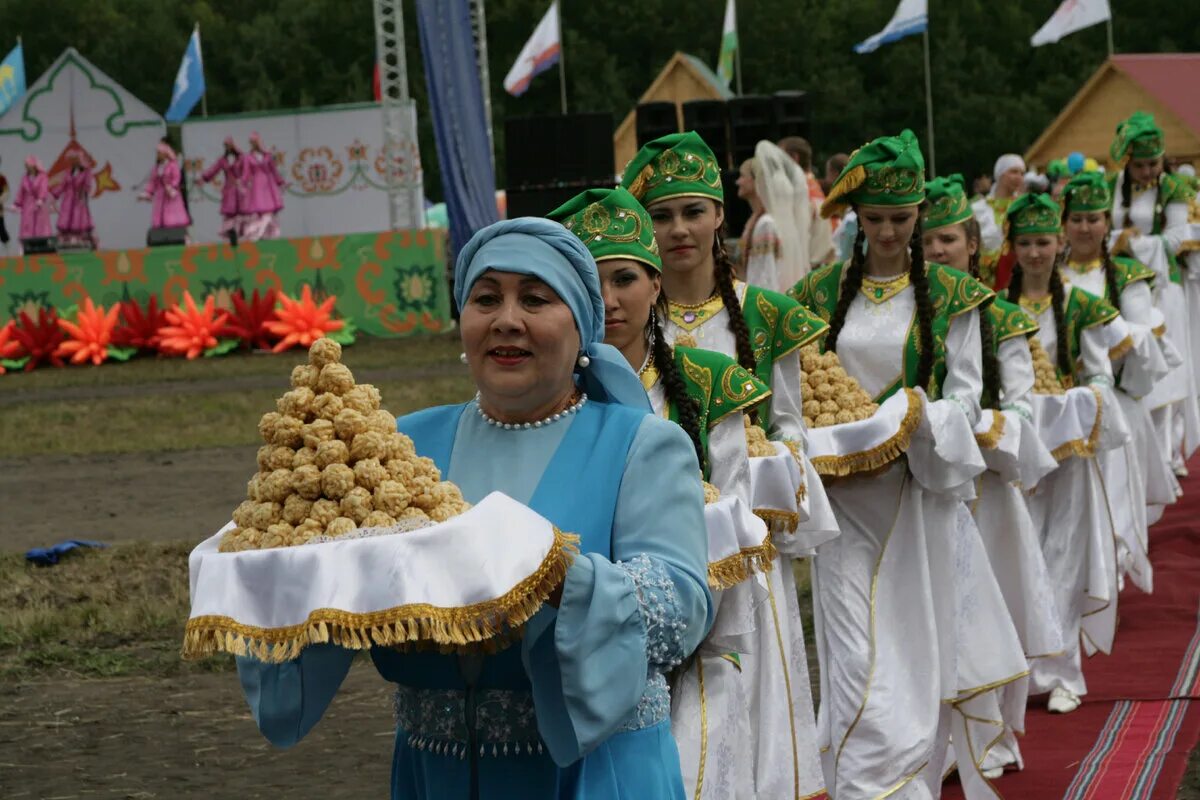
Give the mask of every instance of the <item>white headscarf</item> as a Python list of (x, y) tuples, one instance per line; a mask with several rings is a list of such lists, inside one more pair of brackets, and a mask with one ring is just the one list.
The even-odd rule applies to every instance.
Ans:
[(1000, 179), (1003, 174), (1014, 167), (1019, 167), (1024, 173), (1027, 168), (1023, 159), (1020, 155), (1009, 153), (999, 157), (995, 163), (993, 171), (993, 184), (989, 192), (989, 196), (995, 196)]
[(813, 214), (808, 191), (807, 176), (789, 155), (772, 142), (763, 140), (756, 145), (754, 164), (755, 189), (766, 211), (774, 220), (780, 241), (781, 257), (779, 281), (781, 287), (791, 288), (810, 271), (809, 252), (809, 235)]

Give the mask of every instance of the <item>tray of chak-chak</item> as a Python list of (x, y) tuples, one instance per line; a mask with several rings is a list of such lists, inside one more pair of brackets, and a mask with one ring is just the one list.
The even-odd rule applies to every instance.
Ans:
[(500, 493), (490, 494), (472, 508), (455, 485), (442, 479), (433, 461), (418, 455), (410, 438), (396, 431), (396, 419), (381, 407), (381, 395), (373, 385), (356, 384), (336, 342), (321, 338), (310, 348), (309, 361), (292, 370), (291, 387), (258, 425), (264, 444), (257, 453), (258, 470), (247, 484), (247, 499), (232, 512), (233, 521), (195, 548), (189, 558), (191, 612), (185, 630), (183, 656), (190, 659), (225, 651), (273, 663), (293, 659), (309, 644), (331, 643), (350, 649), (412, 644), (472, 648), (517, 629), (534, 614), (564, 577), (577, 541), (528, 508)]

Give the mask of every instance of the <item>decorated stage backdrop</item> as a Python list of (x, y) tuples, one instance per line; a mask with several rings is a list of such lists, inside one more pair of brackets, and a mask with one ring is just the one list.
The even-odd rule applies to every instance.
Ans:
[[(23, 98), (0, 117), (0, 167), (11, 185), (11, 203), (24, 171), (23, 162), (28, 155), (36, 155), (48, 169), (52, 186), (57, 184), (68, 167), (67, 156), (75, 151), (97, 175), (90, 205), (101, 247), (126, 248), (144, 245), (151, 218), (151, 204), (136, 200), (154, 165), (156, 145), (166, 130), (162, 117), (69, 47), (28, 89)], [(9, 231), (19, 230), (19, 217), (8, 214)], [(57, 223), (57, 214), (52, 214), (52, 223)]]
[(284, 238), (385, 230), (390, 226), (385, 180), (389, 159), (402, 187), (406, 211), (398, 222), (400, 228), (418, 229), (424, 227), (422, 175), (416, 139), (415, 110), (409, 105), (406, 142), (389, 158), (383, 151), (383, 131), (380, 107), (375, 102), (261, 114), (240, 114), (191, 119), (183, 125), (183, 144), (193, 220), (191, 234), (194, 241), (216, 241), (220, 222), (221, 185), (198, 185), (197, 177), (223, 153), (225, 136), (233, 136), (241, 150), (248, 150), (250, 133), (258, 131), (266, 147), (275, 151), (281, 176), (289, 183), (284, 192), (285, 209), (279, 217)]
[(201, 245), (0, 258), (0, 326), (24, 309), (36, 316), (37, 307), (68, 308), (88, 297), (104, 307), (129, 298), (144, 303), (154, 294), (161, 304), (177, 302), (186, 289), (198, 302), (211, 293), (220, 307), (229, 308), (231, 294), (241, 288), (248, 296), (254, 289), (276, 288), (295, 297), (306, 283), (318, 299), (336, 294), (336, 315), (352, 320), (362, 334), (393, 337), (446, 330), (451, 325), (444, 261), (444, 230), (419, 230), (296, 238), (240, 244), (236, 249), (226, 245)]

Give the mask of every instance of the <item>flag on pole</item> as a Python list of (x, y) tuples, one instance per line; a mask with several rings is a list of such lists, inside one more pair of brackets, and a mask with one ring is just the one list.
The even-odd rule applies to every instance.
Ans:
[(510, 95), (519, 96), (525, 92), (534, 77), (558, 63), (560, 57), (561, 43), (557, 4), (559, 0), (554, 1), (520, 52), (515, 62), (504, 79), (504, 87)]
[(861, 54), (873, 52), (881, 46), (911, 35), (926, 32), (928, 19), (927, 8), (927, 0), (901, 0), (891, 19), (881, 31), (853, 47), (856, 53)]
[(9, 109), (26, 92), (26, 81), (22, 46), (19, 42), (0, 63), (0, 115)]
[(1111, 19), (1111, 13), (1108, 0), (1064, 0), (1052, 16), (1031, 38), (1031, 46), (1040, 46), (1057, 42), (1069, 34)]
[(735, 54), (738, 48), (738, 38), (737, 34), (735, 0), (727, 0), (717, 70), (718, 77), (726, 86), (730, 85), (734, 75)]
[(191, 35), (175, 79), (171, 102), (165, 116), (168, 122), (177, 123), (185, 120), (204, 94), (205, 87), (199, 30), (197, 26)]

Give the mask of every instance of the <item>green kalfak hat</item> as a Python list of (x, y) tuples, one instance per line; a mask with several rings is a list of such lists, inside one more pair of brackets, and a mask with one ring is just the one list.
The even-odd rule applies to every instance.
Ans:
[(690, 131), (661, 137), (644, 145), (626, 167), (621, 185), (645, 207), (667, 199), (692, 196), (709, 198), (724, 203), (720, 166), (711, 149), (697, 133)]
[(1046, 170), (1046, 175), (1052, 180), (1058, 180), (1062, 178), (1066, 178), (1070, 176), (1070, 170), (1067, 159), (1063, 158), (1050, 160)]
[(1113, 198), (1105, 175), (1096, 171), (1081, 172), (1072, 177), (1064, 187), (1062, 196), (1067, 212), (1085, 212), (1106, 211), (1111, 208)]
[(926, 185), (926, 195), (929, 205), (923, 218), (923, 230), (928, 231), (964, 222), (974, 215), (966, 194), (964, 177), (960, 174), (953, 174), (949, 176), (931, 180)]
[(1057, 234), (1061, 232), (1061, 207), (1046, 193), (1028, 193), (1015, 199), (1008, 208), (1005, 221), (1005, 231), (1013, 236), (1044, 233), (1049, 234)]
[(652, 222), (647, 211), (626, 189), (618, 187), (614, 189), (591, 189), (577, 195), (549, 214), (548, 218), (558, 222), (580, 238), (597, 262), (608, 259), (630, 259), (646, 264), (658, 272), (663, 271)]
[(1165, 148), (1163, 131), (1157, 124), (1152, 114), (1140, 110), (1118, 124), (1115, 137), (1110, 147), (1110, 157), (1122, 169), (1131, 158), (1157, 158), (1164, 154)]
[(859, 204), (901, 207), (917, 205), (925, 199), (925, 164), (916, 136), (906, 128), (897, 136), (887, 136), (879, 138), (853, 152), (846, 166), (832, 186), (821, 208), (821, 215), (826, 218), (842, 213), (852, 204)]

